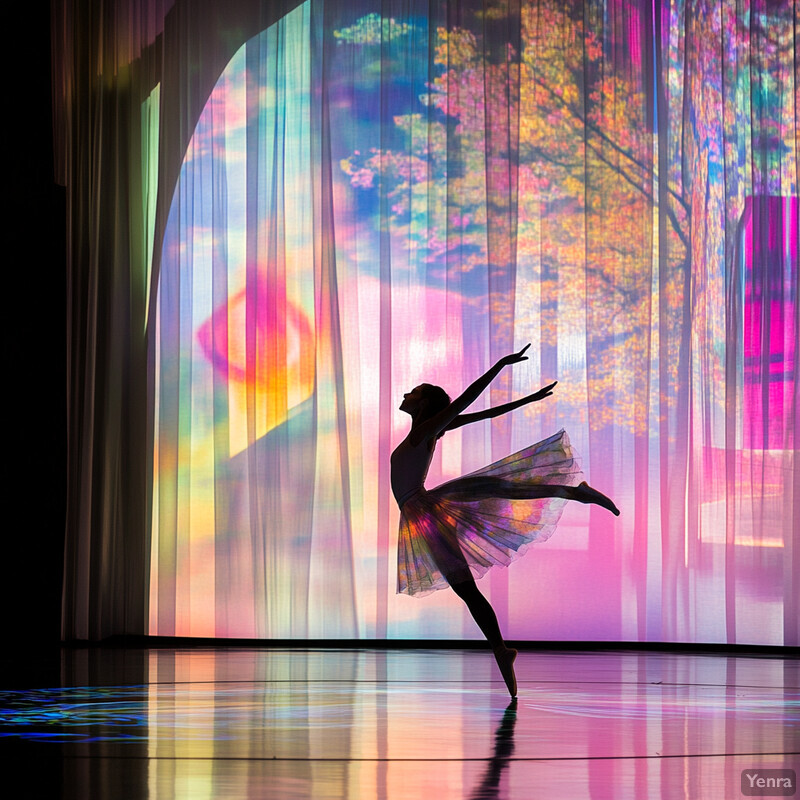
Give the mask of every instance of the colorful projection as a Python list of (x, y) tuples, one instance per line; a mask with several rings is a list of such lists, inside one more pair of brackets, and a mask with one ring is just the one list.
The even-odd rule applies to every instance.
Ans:
[(480, 580), (510, 639), (668, 641), (778, 644), (797, 643), (797, 553), (800, 510), (796, 487), (798, 283), (796, 94), (791, 4), (711, 2), (652, 5), (634, 0), (537, 0), (510, 18), (499, 4), (447, 18), (411, 3), (404, 18), (381, 17), (373, 3), (308, 3), (244, 44), (221, 74), (197, 123), (174, 191), (161, 254), (154, 336), (155, 385), (150, 634), (157, 635), (280, 638), (480, 638), (460, 601), (447, 590), (421, 600), (395, 594), (397, 513), (389, 489), (389, 456), (410, 422), (398, 409), (403, 393), (426, 380), (457, 394), (501, 356), (531, 341), (530, 361), (504, 373), (475, 407), (508, 401), (557, 379), (555, 396), (505, 417), (448, 433), (439, 444), (427, 484), (458, 477), (565, 427), (592, 483), (615, 499), (622, 516), (569, 504), (555, 535), (511, 567)]

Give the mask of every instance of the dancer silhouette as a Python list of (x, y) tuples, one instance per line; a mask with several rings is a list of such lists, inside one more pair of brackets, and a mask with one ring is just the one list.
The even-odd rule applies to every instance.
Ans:
[(615, 503), (582, 480), (582, 473), (564, 430), (463, 478), (459, 478), (428, 491), (423, 486), (438, 438), (446, 432), (470, 423), (492, 418), (552, 395), (555, 382), (521, 399), (476, 413), (462, 414), (505, 367), (526, 360), (526, 347), (501, 359), (453, 401), (442, 388), (423, 383), (404, 396), (400, 409), (412, 417), (410, 432), (391, 455), (391, 480), (393, 493), (401, 511), (398, 547), (398, 592), (420, 596), (449, 586), (465, 603), (491, 647), (511, 697), (518, 695), (513, 664), (518, 652), (506, 646), (494, 611), (474, 581), (495, 565), (507, 566), (532, 543), (544, 541), (552, 535), (566, 500), (598, 504), (619, 516)]

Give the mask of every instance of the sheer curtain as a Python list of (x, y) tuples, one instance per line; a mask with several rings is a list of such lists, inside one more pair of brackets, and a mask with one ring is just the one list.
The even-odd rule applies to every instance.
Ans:
[(67, 507), (62, 632), (64, 639), (97, 639), (114, 634), (147, 632), (151, 535), (153, 369), (148, 363), (148, 342), (152, 335), (151, 295), (155, 295), (164, 219), (160, 206), (171, 193), (197, 116), (218, 74), (239, 44), (237, 37), (258, 33), (295, 3), (239, 3), (230, 17), (214, 2), (175, 3), (171, 0), (92, 2), (83, 0), (52, 3), (54, 154), (57, 181), (67, 186), (68, 292), (68, 442)]
[(510, 638), (797, 644), (797, 472), (798, 206), (797, 11), (791, 2), (647, 3), (635, 0), (480, 3), (379, 2), (231, 3), (119, 3), (55, 4), (56, 161), (70, 190), (70, 472), (64, 605), (64, 637), (97, 638), (113, 633), (279, 638), (476, 637), (477, 632), (449, 591), (421, 601), (394, 595), (395, 510), (389, 490), (388, 458), (408, 422), (396, 409), (404, 391), (425, 380), (456, 394), (504, 353), (531, 341), (530, 362), (504, 374), (480, 402), (496, 404), (558, 379), (554, 397), (513, 415), (446, 435), (438, 447), (428, 485), (471, 471), (565, 426), (594, 485), (616, 498), (621, 518), (583, 507), (568, 508), (557, 535), (509, 569), (481, 581)]

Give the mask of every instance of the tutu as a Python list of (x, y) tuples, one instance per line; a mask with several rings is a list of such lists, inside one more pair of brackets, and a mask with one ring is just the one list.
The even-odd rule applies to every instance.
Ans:
[(445, 483), (429, 491), (421, 487), (402, 502), (398, 546), (398, 593), (421, 596), (472, 578), (480, 578), (493, 566), (506, 566), (523, 554), (530, 544), (546, 541), (552, 535), (563, 510), (566, 499), (554, 497), (531, 497), (531, 493), (543, 485), (576, 486), (585, 479), (564, 430), (553, 436), (468, 475)]

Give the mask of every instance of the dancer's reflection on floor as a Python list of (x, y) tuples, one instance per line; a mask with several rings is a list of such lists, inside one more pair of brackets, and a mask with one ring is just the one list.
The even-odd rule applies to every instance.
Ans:
[(494, 753), (490, 759), (480, 782), (476, 788), (469, 796), (470, 800), (496, 800), (500, 797), (499, 792), (499, 786), (502, 773), (507, 767), (514, 750), (514, 730), (517, 718), (517, 700), (515, 697), (505, 710), (495, 735)]

